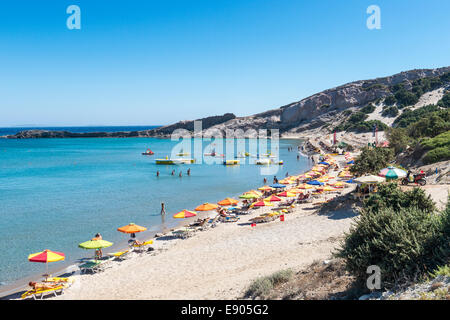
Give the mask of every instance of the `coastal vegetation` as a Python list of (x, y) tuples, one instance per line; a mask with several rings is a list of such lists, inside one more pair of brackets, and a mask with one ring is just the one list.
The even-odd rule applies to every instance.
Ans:
[(436, 213), (434, 205), (430, 199), (419, 189), (406, 192), (400, 191), (395, 184), (379, 185), (379, 191), (366, 201), (360, 217), (345, 238), (341, 248), (335, 253), (336, 257), (344, 259), (347, 270), (356, 278), (356, 282), (363, 287), (367, 278), (367, 267), (373, 265), (380, 267), (381, 271), (383, 289), (390, 288), (410, 282), (425, 278), (430, 270), (434, 270), (449, 263), (450, 254), (449, 245), (450, 227), (449, 220), (450, 208), (448, 202), (446, 209), (440, 213)]
[(245, 294), (245, 298), (254, 298), (258, 297), (267, 299), (271, 291), (275, 288), (281, 284), (289, 281), (293, 277), (294, 273), (290, 268), (286, 270), (279, 271), (269, 276), (261, 277), (253, 281), (247, 290)]
[(360, 176), (366, 174), (376, 174), (382, 169), (388, 166), (390, 162), (394, 159), (394, 153), (393, 149), (389, 148), (372, 148), (366, 147), (361, 150), (360, 154), (355, 160), (354, 165), (350, 169), (351, 172), (355, 174)]

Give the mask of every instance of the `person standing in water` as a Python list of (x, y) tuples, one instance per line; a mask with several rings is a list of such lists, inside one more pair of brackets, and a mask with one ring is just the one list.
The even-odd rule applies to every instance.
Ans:
[(171, 175), (174, 176), (175, 172), (175, 170), (172, 170)]
[(181, 172), (180, 170), (179, 177), (182, 177), (182, 171)]
[(187, 173), (188, 176), (190, 176), (190, 168), (188, 168)]
[(159, 173), (160, 175), (159, 171), (157, 171), (156, 176), (159, 177)]
[(165, 204), (163, 201), (161, 204), (161, 213), (159, 214), (164, 215), (166, 214), (165, 208)]

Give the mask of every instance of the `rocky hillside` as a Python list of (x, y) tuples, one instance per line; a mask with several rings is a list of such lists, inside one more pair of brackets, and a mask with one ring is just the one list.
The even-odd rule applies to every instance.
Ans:
[[(245, 131), (249, 129), (279, 129), (283, 137), (293, 136), (300, 137), (319, 132), (324, 133), (332, 132), (336, 129), (340, 131), (352, 129), (363, 131), (373, 125), (376, 121), (380, 121), (387, 125), (391, 125), (400, 113), (399, 109), (409, 106), (414, 109), (422, 105), (437, 103), (446, 93), (450, 85), (449, 75), (450, 66), (436, 69), (416, 69), (381, 78), (357, 81), (334, 88), (326, 90), (296, 102), (272, 110), (246, 117), (237, 117), (233, 114), (228, 113), (221, 116), (216, 116), (200, 119), (204, 130), (210, 128), (222, 130), (229, 129), (241, 129)], [(181, 121), (174, 124), (151, 130), (133, 132), (76, 134), (67, 132), (52, 132), (36, 130), (18, 133), (7, 138), (73, 137), (146, 137), (150, 136), (167, 137), (176, 129), (182, 128), (193, 131), (193, 121)], [(340, 126), (345, 125), (354, 118), (353, 114), (361, 111), (367, 115), (356, 121), (362, 122), (366, 121), (367, 125), (358, 127)]]

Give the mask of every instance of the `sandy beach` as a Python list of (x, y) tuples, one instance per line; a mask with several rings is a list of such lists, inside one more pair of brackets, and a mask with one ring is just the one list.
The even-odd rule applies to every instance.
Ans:
[(276, 221), (251, 227), (247, 221), (263, 210), (259, 209), (249, 216), (244, 217), (237, 223), (221, 223), (215, 228), (198, 232), (192, 237), (185, 240), (155, 240), (155, 254), (146, 254), (118, 263), (112, 262), (110, 268), (99, 274), (78, 276), (77, 283), (55, 299), (235, 299), (241, 296), (248, 285), (255, 277), (267, 275), (279, 270), (288, 268), (299, 269), (317, 260), (328, 258), (342, 235), (350, 226), (354, 214), (346, 213), (335, 214), (332, 218), (306, 209), (309, 205), (303, 205), (287, 216), (284, 222)]
[[(91, 275), (74, 275), (76, 281), (65, 293), (51, 299), (236, 299), (241, 297), (252, 280), (260, 276), (264, 276), (283, 269), (299, 270), (315, 261), (329, 258), (357, 214), (350, 210), (337, 211), (330, 215), (318, 214), (318, 208), (311, 203), (296, 205), (293, 212), (285, 215), (285, 221), (277, 220), (252, 227), (249, 220), (265, 212), (269, 212), (272, 207), (265, 207), (251, 210), (251, 214), (240, 216), (240, 221), (233, 223), (219, 223), (216, 227), (196, 232), (189, 239), (175, 239), (170, 237), (170, 233), (155, 239), (152, 252), (132, 253), (125, 261), (109, 261), (105, 271)], [(333, 198), (333, 194), (325, 194), (313, 202)], [(349, 193), (354, 187), (342, 189), (342, 193)], [(345, 157), (337, 157), (336, 160), (343, 162)], [(336, 175), (338, 171), (333, 171), (329, 175)]]

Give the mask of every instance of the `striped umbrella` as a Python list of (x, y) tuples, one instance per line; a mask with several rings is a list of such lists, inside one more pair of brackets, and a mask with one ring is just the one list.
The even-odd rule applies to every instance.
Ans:
[(186, 218), (193, 217), (197, 215), (195, 212), (187, 210), (183, 210), (179, 212), (172, 217), (177, 218)]
[(46, 250), (37, 253), (31, 254), (27, 257), (30, 262), (34, 262), (45, 263), (46, 265), (46, 276), (48, 276), (48, 262), (52, 262), (61, 261), (65, 259), (65, 254), (60, 252), (54, 252), (50, 250), (46, 249)]
[(407, 172), (401, 169), (394, 167), (390, 166), (381, 170), (378, 175), (386, 178), (387, 179), (396, 179), (405, 177), (407, 174)]

